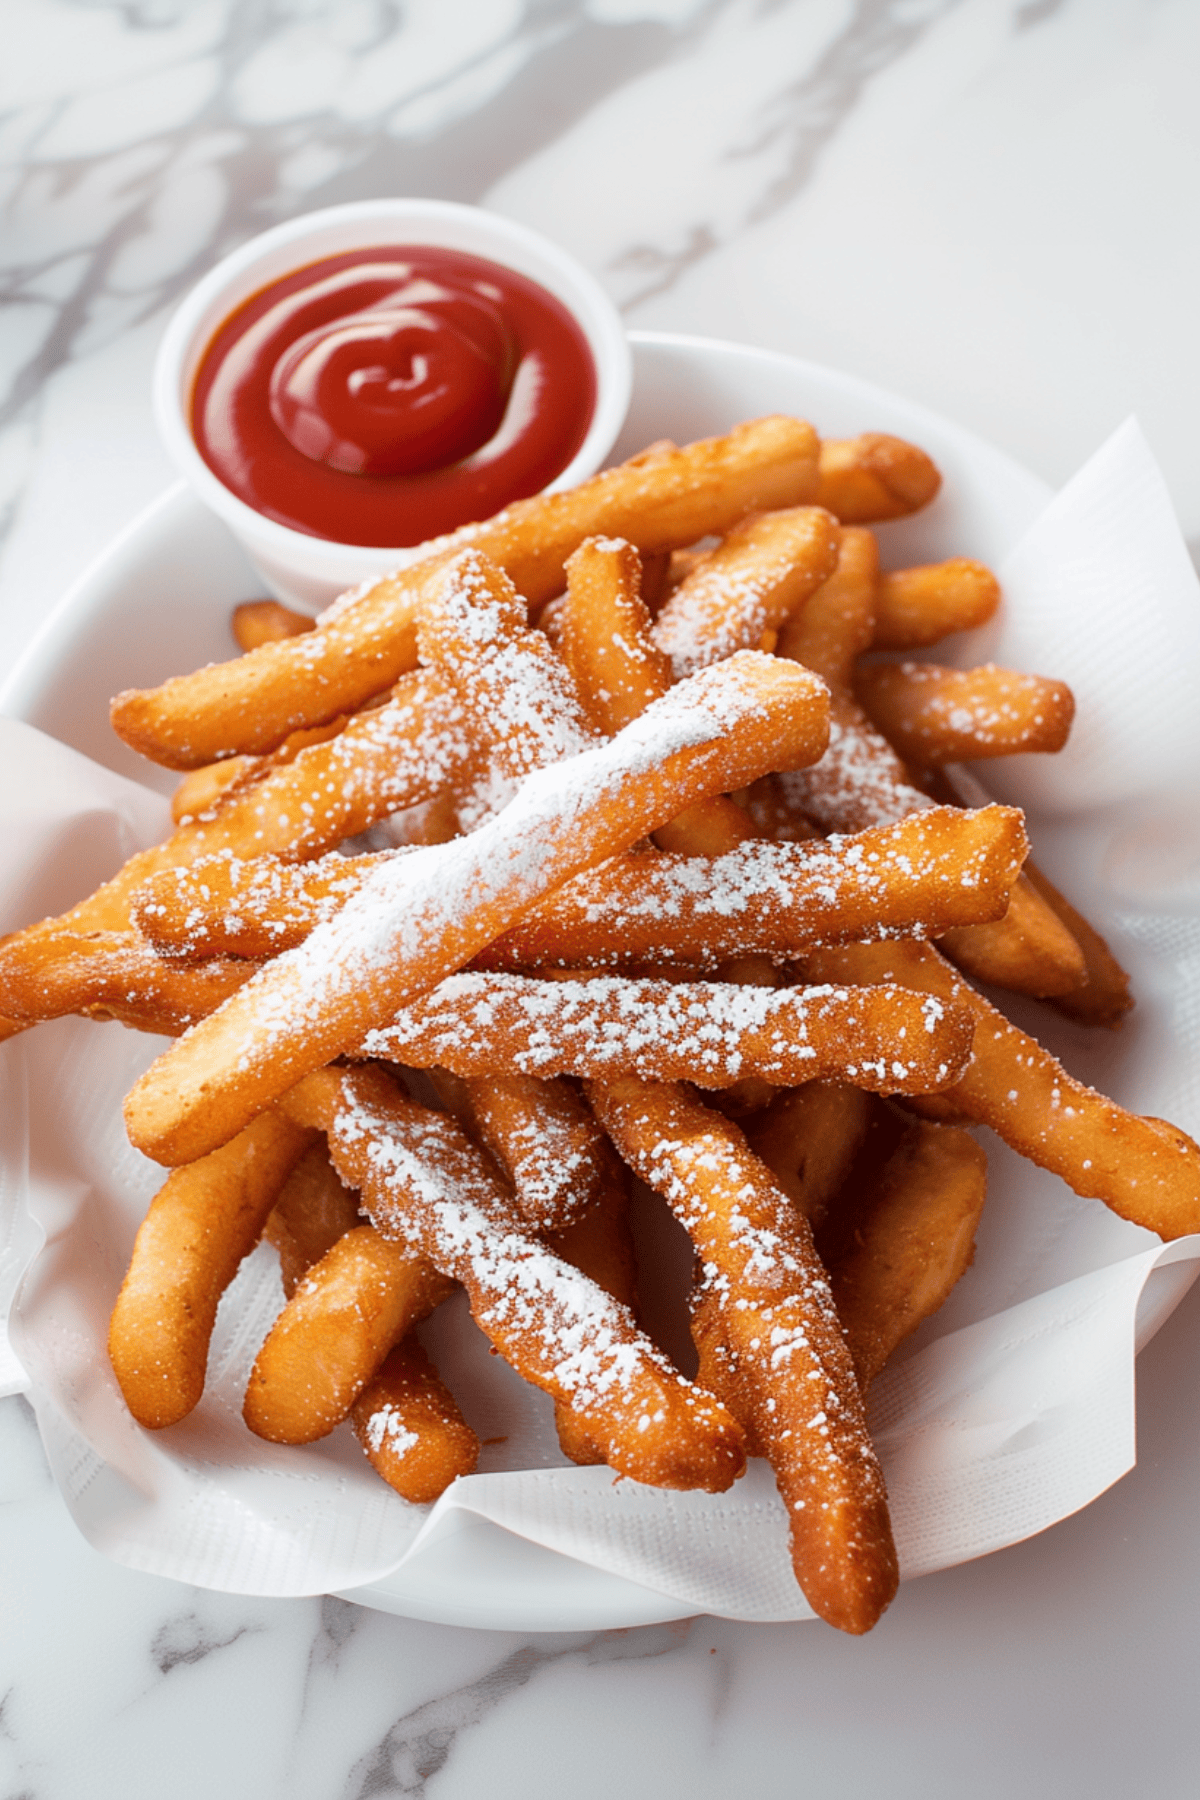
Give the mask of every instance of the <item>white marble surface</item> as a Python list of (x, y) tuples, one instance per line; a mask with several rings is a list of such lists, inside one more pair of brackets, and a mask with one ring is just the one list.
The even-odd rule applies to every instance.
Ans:
[[(635, 323), (740, 338), (840, 365), (937, 407), (999, 443), (1053, 482), (1063, 479), (1125, 414), (1136, 409), (1167, 473), (1187, 533), (1200, 540), (1195, 334), (1200, 278), (1193, 213), (1200, 172), (1200, 117), (1193, 98), (1200, 20), (1194, 0), (418, 0), (278, 0), (270, 9), (227, 0), (6, 0), (0, 73), (0, 485), (10, 510), (0, 580), (0, 657), (9, 660), (84, 562), (169, 478), (149, 422), (148, 371), (167, 306), (217, 254), (268, 223), (311, 205), (403, 190), (487, 203), (556, 235), (596, 271)], [(818, 1626), (685, 1625), (554, 1639), (459, 1631), (370, 1614), (334, 1600), (264, 1602), (199, 1593), (111, 1566), (81, 1542), (51, 1485), (25, 1402), (0, 1402), (0, 1795), (9, 1800), (136, 1800), (152, 1796), (465, 1796), (806, 1794), (1184, 1796), (1197, 1788), (1192, 1674), (1200, 1635), (1200, 1554), (1195, 1524), (1200, 1457), (1200, 1298), (1194, 1292), (1142, 1358), (1139, 1469), (1085, 1513), (1015, 1551), (908, 1586), (871, 1639), (853, 1644)]]

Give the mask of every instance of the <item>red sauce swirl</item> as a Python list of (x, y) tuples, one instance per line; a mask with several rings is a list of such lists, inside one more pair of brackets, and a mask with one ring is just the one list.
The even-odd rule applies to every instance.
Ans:
[(217, 330), (200, 363), (192, 403), (192, 434), (207, 464), (228, 488), (266, 517), (307, 534), (357, 545), (403, 547), (489, 516), (511, 501), (538, 492), (566, 468), (586, 437), (595, 407), (596, 373), (586, 338), (568, 311), (545, 288), (499, 265), (456, 251), (420, 246), (384, 246), (333, 256), (298, 270), (253, 295)]

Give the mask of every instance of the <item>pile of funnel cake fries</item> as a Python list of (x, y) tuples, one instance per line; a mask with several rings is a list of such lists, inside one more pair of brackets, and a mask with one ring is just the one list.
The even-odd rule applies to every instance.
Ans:
[[(786, 1507), (796, 1577), (817, 1614), (851, 1633), (869, 1629), (894, 1595), (897, 1573), (883, 1481), (865, 1423), (863, 1394), (894, 1347), (940, 1305), (969, 1262), (986, 1183), (985, 1156), (967, 1127), (985, 1123), (1026, 1157), (1164, 1238), (1200, 1227), (1200, 1153), (1188, 1137), (1085, 1088), (981, 995), (970, 979), (1040, 997), (1085, 1024), (1115, 1026), (1130, 1003), (1124, 974), (1091, 926), (1030, 865), (1019, 811), (967, 804), (946, 764), (1062, 746), (1074, 706), (1063, 683), (988, 666), (963, 672), (898, 658), (989, 617), (999, 596), (989, 571), (966, 559), (881, 574), (871, 523), (914, 512), (937, 492), (938, 471), (915, 447), (880, 435), (820, 443), (808, 424), (772, 416), (682, 449), (665, 442), (565, 493), (530, 499), (439, 541), (311, 623), (265, 601), (237, 609), (238, 658), (115, 700), (115, 730), (153, 761), (183, 771), (174, 834), (74, 908), (0, 943), (3, 1031), (73, 1011), (175, 1037), (127, 1097), (131, 1142), (172, 1171), (146, 1215), (111, 1322), (110, 1358), (133, 1416), (150, 1429), (177, 1423), (199, 1401), (219, 1296), (263, 1233), (278, 1247), (287, 1301), (259, 1352), (244, 1401), (249, 1429), (276, 1443), (311, 1443), (349, 1417), (373, 1465), (408, 1500), (429, 1501), (474, 1464), (479, 1444), (413, 1331), (459, 1285), (481, 1330), (520, 1374), (552, 1396), (564, 1453), (660, 1488), (727, 1490), (753, 1454), (768, 1458)], [(691, 1379), (639, 1327), (628, 1197), (631, 1174), (663, 1198), (695, 1246)]]

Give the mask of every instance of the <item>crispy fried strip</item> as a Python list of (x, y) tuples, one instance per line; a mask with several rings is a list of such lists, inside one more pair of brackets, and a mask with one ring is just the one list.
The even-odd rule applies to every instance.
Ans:
[(849, 693), (858, 655), (871, 646), (875, 628), (879, 552), (873, 532), (849, 526), (841, 531), (836, 568), (805, 602), (794, 609), (781, 627), (776, 653), (805, 665), (825, 678), (833, 689)]
[[(756, 804), (758, 823), (785, 826), (791, 814), (808, 816), (828, 832), (857, 832), (903, 819), (933, 804), (911, 781), (901, 759), (842, 683), (842, 672), (852, 663), (874, 613), (869, 584), (869, 555), (859, 547), (843, 581), (825, 584), (793, 621), (783, 646), (789, 653), (810, 652), (820, 658), (820, 671), (829, 683), (829, 748), (817, 764), (771, 778), (769, 798)], [(1040, 998), (1073, 993), (1085, 979), (1084, 951), (1025, 878), (1017, 878), (1009, 913), (997, 922), (957, 927), (945, 937), (946, 951), (974, 977)]]
[(408, 1101), (380, 1069), (323, 1070), (306, 1078), (286, 1101), (293, 1115), (326, 1128), (333, 1157), (343, 1179), (361, 1188), (364, 1203), (379, 1230), (425, 1256), (466, 1288), (475, 1320), (519, 1373), (573, 1408), (613, 1469), (656, 1486), (724, 1491), (745, 1466), (740, 1431), (723, 1407), (675, 1372), (636, 1327), (629, 1312), (522, 1229), (510, 1198), (492, 1165), (449, 1118)]
[(651, 630), (654, 644), (668, 659), (677, 680), (743, 649), (759, 648), (767, 633), (776, 633), (791, 611), (806, 600), (837, 566), (839, 532), (834, 518), (821, 508), (805, 507), (750, 517), (728, 533), (720, 544), (697, 564), (670, 596)]
[(511, 1183), (521, 1218), (532, 1229), (542, 1233), (563, 1233), (583, 1219), (612, 1185), (620, 1185), (609, 1142), (577, 1091), (561, 1080), (503, 1071), (462, 1081), (474, 1135), (492, 1152)]
[[(567, 590), (559, 609), (559, 647), (583, 704), (597, 730), (613, 736), (669, 691), (673, 678), (669, 660), (653, 641), (651, 616), (641, 597), (639, 559), (632, 547), (620, 540), (588, 539), (567, 562)], [(724, 794), (701, 800), (654, 834), (660, 848), (692, 854), (720, 855), (756, 835), (743, 810)]]
[(615, 739), (528, 778), (506, 809), (471, 835), (385, 862), (333, 920), (258, 972), (248, 985), (164, 1054), (136, 1084), (126, 1102), (126, 1122), (135, 1145), (168, 1165), (190, 1160), (228, 1138), (304, 1074), (344, 1052), (404, 1003), (465, 963), (563, 881), (631, 845), (698, 797), (743, 785), (769, 766), (794, 765), (819, 753), (825, 737), (825, 685), (794, 665), (746, 652), (681, 684)]
[(458, 974), (399, 1011), (392, 1021), (364, 1035), (360, 1054), (417, 1068), (440, 1066), (464, 1076), (490, 1075), (510, 1068), (529, 1075), (603, 1076), (607, 1073), (687, 1081), (721, 1089), (750, 1074), (781, 1085), (831, 1078), (883, 1093), (924, 1093), (952, 1085), (971, 1056), (972, 1027), (964, 1013), (935, 1004), (900, 987), (780, 989), (715, 982), (688, 983), (600, 976), (581, 981), (542, 981), (504, 974)]
[[(636, 1317), (638, 1300), (635, 1252), (629, 1213), (629, 1178), (626, 1168), (605, 1138), (607, 1179), (589, 1211), (573, 1225), (550, 1234), (547, 1240), (553, 1252), (581, 1271)], [(586, 1466), (604, 1462), (604, 1457), (573, 1408), (560, 1402), (555, 1405), (555, 1422), (561, 1450), (573, 1461)]]
[[(359, 1381), (361, 1385), (348, 1415), (365, 1453), (381, 1476), (409, 1502), (430, 1503), (460, 1474), (470, 1473), (478, 1457), (479, 1441), (464, 1421), (456, 1403), (402, 1317), (399, 1329), (407, 1331), (366, 1378), (387, 1338), (389, 1311), (394, 1322), (401, 1295), (417, 1296), (416, 1309), (443, 1289), (443, 1279), (431, 1273), (422, 1301), (412, 1259), (401, 1258), (395, 1292), (387, 1293), (388, 1258), (375, 1240), (340, 1252), (268, 1341), (271, 1346), (256, 1368), (260, 1383), (250, 1405), (269, 1436), (285, 1441), (313, 1441), (325, 1419), (336, 1425), (340, 1408)], [(309, 1147), (286, 1181), (267, 1223), (266, 1235), (278, 1248), (285, 1291), (290, 1301), (303, 1277), (346, 1235), (360, 1227), (357, 1196), (343, 1186), (322, 1139)]]
[(843, 525), (864, 525), (908, 516), (931, 502), (941, 487), (941, 476), (931, 459), (916, 446), (888, 434), (865, 433), (850, 440), (823, 439), (820, 449), (820, 480), (815, 502), (833, 513)]
[(612, 735), (635, 719), (671, 686), (673, 678), (669, 657), (652, 640), (652, 617), (641, 595), (642, 566), (636, 550), (622, 539), (588, 538), (566, 563), (567, 591), (558, 604), (559, 648), (597, 733)]
[(624, 536), (645, 552), (658, 553), (727, 529), (752, 510), (804, 504), (815, 486), (817, 445), (812, 428), (800, 421), (772, 416), (740, 426), (726, 436), (636, 458), (571, 490), (517, 502), (496, 517), (419, 548), (414, 564), (335, 604), (309, 635), (263, 645), (235, 662), (209, 667), (150, 690), (128, 690), (113, 702), (113, 723), (118, 735), (153, 761), (189, 769), (236, 753), (269, 751), (293, 729), (351, 711), (395, 681), (416, 662), (416, 612), (448, 557), (469, 544), (500, 564), (533, 607), (561, 591), (565, 560), (584, 538), (601, 532)]
[(241, 603), (232, 610), (231, 632), (240, 650), (247, 653), (265, 643), (276, 642), (308, 633), (315, 628), (315, 620), (310, 616), (286, 607), (272, 598)]
[(0, 944), (0, 1010), (16, 1028), (75, 1013), (98, 1020), (115, 1019), (128, 1026), (154, 1034), (176, 1037), (213, 1011), (248, 980), (254, 970), (245, 963), (215, 959), (199, 965), (161, 959), (141, 936), (131, 931), (79, 933), (58, 929), (41, 928)]
[(975, 1234), (987, 1192), (987, 1154), (966, 1130), (923, 1121), (913, 1123), (884, 1167), (879, 1185), (856, 1220), (849, 1251), (830, 1267), (833, 1296), (860, 1383), (864, 1391), (900, 1343), (941, 1306), (973, 1259)]
[(472, 774), (457, 802), (460, 827), (468, 831), (501, 808), (521, 779), (541, 767), (587, 750), (596, 740), (565, 666), (542, 632), (525, 628), (526, 605), (503, 570), (469, 549), (455, 561), (453, 579), (444, 580), (426, 599), (421, 612), (418, 633), (421, 656), (456, 692), (464, 716), (477, 722), (478, 751)]
[(171, 807), (173, 824), (179, 826), (203, 815), (213, 813), (226, 793), (254, 768), (255, 758), (234, 757), (222, 762), (206, 765), (185, 775), (172, 797)]
[[(391, 702), (351, 722), (338, 737), (306, 748), (291, 761), (236, 784), (213, 816), (181, 826), (165, 843), (135, 854), (110, 881), (66, 913), (13, 934), (0, 944), (0, 995), (11, 981), (25, 996), (25, 1021), (55, 1016), (53, 1011), (37, 1011), (31, 998), (33, 986), (65, 939), (98, 932), (128, 932), (130, 896), (151, 876), (224, 849), (243, 857), (274, 853), (298, 860), (317, 856), (392, 811), (438, 793), (462, 764), (468, 748), (457, 700), (435, 676), (420, 674), (406, 679)], [(48, 975), (48, 1004), (61, 1011), (80, 1010), (53, 1000), (53, 977)], [(105, 1003), (120, 1017), (121, 1002), (115, 989)]]
[(1078, 1195), (1100, 1199), (1116, 1213), (1169, 1239), (1200, 1229), (1200, 1150), (1185, 1133), (1159, 1120), (1136, 1116), (1074, 1079), (1042, 1046), (1014, 1025), (962, 980), (931, 946), (899, 943), (823, 950), (802, 959), (805, 979), (871, 984), (893, 979), (970, 1009), (976, 1020), (973, 1059), (962, 1079), (946, 1090), (946, 1098), (968, 1119), (988, 1125), (1018, 1153), (1061, 1176)]
[(984, 564), (965, 558), (952, 558), (940, 563), (881, 573), (876, 593), (876, 614), (873, 647), (882, 650), (909, 650), (929, 646), (952, 632), (978, 627), (992, 617), (1000, 602), (1000, 589), (995, 577)]
[(710, 968), (731, 957), (786, 954), (784, 942), (866, 941), (890, 935), (937, 935), (951, 926), (1004, 916), (1024, 856), (1025, 838), (1019, 815), (984, 809), (957, 816), (971, 827), (951, 824), (946, 809), (931, 809), (887, 828), (803, 844), (747, 843), (719, 858), (632, 855), (608, 863), (554, 892), (526, 920), (481, 952), (476, 967), (512, 970), (556, 965), (576, 968), (676, 962)]
[(965, 670), (948, 669), (932, 663), (907, 662), (860, 667), (854, 682), (855, 694), (870, 718), (907, 762), (921, 769), (1015, 754), (1058, 752), (1066, 744), (1074, 715), (1074, 697), (1065, 683), (988, 665)]
[[(544, 1237), (553, 1251), (589, 1277), (614, 1299), (636, 1312), (636, 1275), (632, 1235), (628, 1215), (628, 1174), (582, 1098), (563, 1081), (506, 1075), (465, 1080), (439, 1068), (429, 1071), (440, 1102), (474, 1137), (493, 1153), (513, 1187), (515, 1202), (525, 1223)], [(556, 1429), (563, 1452), (580, 1465), (605, 1461), (571, 1406), (555, 1402)]]
[(894, 1596), (898, 1580), (883, 1478), (868, 1432), (853, 1368), (807, 1223), (780, 1192), (735, 1125), (706, 1109), (680, 1088), (627, 1080), (589, 1084), (588, 1093), (598, 1116), (635, 1172), (664, 1197), (691, 1236), (705, 1269), (693, 1326), (708, 1379), (718, 1381), (735, 1412), (743, 1413), (769, 1458), (789, 1515), (793, 1568), (817, 1615), (849, 1633), (868, 1631)]
[(968, 976), (1038, 998), (1069, 1000), (1086, 982), (1086, 959), (1077, 938), (1045, 902), (1024, 871), (1015, 883), (1008, 912), (995, 922), (955, 928), (937, 935), (942, 949)]
[[(490, 969), (613, 967), (658, 961), (710, 968), (731, 957), (792, 955), (810, 945), (898, 934), (935, 935), (953, 925), (1002, 916), (1024, 856), (1025, 836), (1017, 810), (991, 806), (973, 811), (936, 807), (879, 830), (800, 845), (751, 842), (718, 858), (628, 852), (584, 873), (546, 897), (525, 921), (482, 950), (474, 966)], [(218, 954), (260, 959), (301, 942), (315, 926), (334, 915), (374, 868), (375, 857), (331, 857), (296, 867), (268, 857), (248, 862), (221, 855), (154, 876), (133, 898), (132, 917), (150, 942), (167, 954), (199, 959)]]
[(156, 1196), (137, 1235), (131, 1262), (112, 1315), (108, 1344), (111, 1362), (131, 1413), (143, 1425), (154, 1430), (176, 1423), (195, 1407), (203, 1391), (209, 1343), (219, 1301), (243, 1257), (255, 1246), (286, 1175), (312, 1139), (312, 1131), (274, 1111), (263, 1114), (226, 1146), (190, 1166), (174, 1171)]
[(278, 1251), (284, 1294), (290, 1299), (301, 1279), (341, 1237), (361, 1223), (357, 1197), (343, 1185), (329, 1158), (326, 1144), (317, 1140), (305, 1151), (283, 1184), (263, 1233)]
[(768, 1108), (742, 1126), (752, 1150), (766, 1164), (780, 1187), (816, 1231), (846, 1178), (866, 1134), (872, 1102), (863, 1089), (843, 1083), (816, 1081), (779, 1093)]
[(349, 1417), (366, 1456), (386, 1482), (412, 1504), (432, 1504), (455, 1478), (472, 1473), (478, 1458), (480, 1444), (414, 1334), (410, 1334), (394, 1347), (355, 1401)]
[(453, 1284), (424, 1257), (382, 1236), (371, 1224), (360, 1224), (338, 1239), (298, 1285), (261, 1347), (248, 1384), (243, 1409), (244, 1420), (254, 1434), (273, 1442), (297, 1444), (317, 1441), (341, 1422), (392, 1346), (453, 1291)]
[(1086, 966), (1086, 978), (1081, 987), (1053, 999), (1054, 1006), (1067, 1016), (1086, 1024), (1116, 1029), (1134, 1004), (1129, 977), (1099, 932), (1033, 864), (1026, 863), (1025, 872), (1029, 882), (1075, 939), (1083, 954)]

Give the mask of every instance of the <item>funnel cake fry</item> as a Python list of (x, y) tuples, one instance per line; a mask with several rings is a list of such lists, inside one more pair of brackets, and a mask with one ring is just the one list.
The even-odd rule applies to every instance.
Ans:
[(415, 666), (417, 614), (447, 561), (466, 546), (474, 547), (502, 567), (534, 608), (562, 590), (565, 560), (586, 536), (599, 534), (623, 535), (645, 552), (658, 553), (725, 531), (750, 511), (802, 504), (810, 500), (817, 481), (817, 439), (810, 425), (786, 417), (768, 417), (737, 426), (729, 435), (639, 456), (570, 490), (517, 502), (495, 517), (420, 547), (409, 566), (335, 603), (309, 634), (269, 643), (230, 663), (215, 665), (148, 690), (128, 690), (113, 701), (112, 722), (119, 736), (149, 759), (175, 768), (193, 768), (235, 754), (269, 752), (291, 731), (354, 710)]
[(623, 1080), (588, 1084), (589, 1099), (634, 1172), (663, 1196), (691, 1237), (704, 1268), (692, 1322), (706, 1376), (748, 1424), (770, 1461), (789, 1516), (793, 1568), (811, 1606), (825, 1620), (855, 1635), (870, 1630), (894, 1596), (899, 1578), (883, 1478), (869, 1435), (853, 1367), (807, 1223), (780, 1192), (735, 1125), (710, 1111), (679, 1087)]
[(296, 1080), (349, 1049), (408, 1000), (461, 966), (565, 879), (626, 848), (695, 799), (741, 785), (771, 767), (819, 755), (826, 735), (825, 684), (796, 667), (746, 652), (683, 683), (617, 738), (527, 778), (506, 810), (469, 836), (386, 862), (335, 918), (258, 972), (248, 985), (166, 1052), (136, 1084), (126, 1103), (126, 1122), (134, 1145), (169, 1165), (192, 1160), (231, 1136)]
[(541, 981), (507, 974), (452, 975), (426, 996), (411, 1002), (388, 1023), (365, 1034), (359, 1053), (417, 1068), (440, 1066), (464, 1076), (490, 1075), (510, 1068), (529, 1075), (601, 1076), (609, 1072), (662, 1080), (689, 1079), (704, 1087), (723, 1088), (753, 1074), (778, 1086), (831, 1078), (885, 1093), (926, 1093), (953, 1084), (970, 1057), (973, 1028), (964, 1013), (890, 984), (870, 991), (824, 987), (779, 989), (722, 982), (679, 983), (602, 975), (582, 981)]
[(518, 1372), (577, 1413), (584, 1429), (616, 1471), (652, 1485), (723, 1492), (745, 1467), (741, 1431), (721, 1405), (677, 1373), (639, 1331), (627, 1310), (524, 1230), (499, 1175), (454, 1121), (404, 1098), (380, 1068), (326, 1070), (305, 1079), (286, 1102), (293, 1116), (326, 1129), (333, 1158), (343, 1178), (358, 1187), (377, 1230), (423, 1256), (465, 1286), (475, 1321)]
[(314, 1132), (274, 1110), (260, 1116), (230, 1143), (188, 1167), (174, 1171), (157, 1194), (138, 1233), (132, 1257), (111, 1318), (108, 1342), (110, 1359), (130, 1411), (140, 1424), (156, 1430), (178, 1422), (196, 1406), (203, 1392), (209, 1344), (219, 1300), (241, 1261), (257, 1242), (285, 1178), (313, 1138)]

